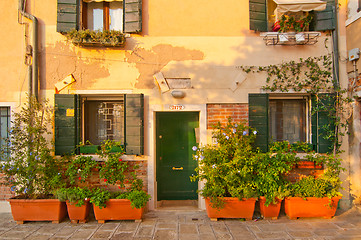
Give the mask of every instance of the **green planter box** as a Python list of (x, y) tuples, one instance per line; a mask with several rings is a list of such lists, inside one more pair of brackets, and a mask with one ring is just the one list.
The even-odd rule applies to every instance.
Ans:
[(85, 154), (95, 154), (100, 147), (99, 145), (83, 145), (85, 146), (80, 146), (79, 149), (80, 149), (80, 153)]

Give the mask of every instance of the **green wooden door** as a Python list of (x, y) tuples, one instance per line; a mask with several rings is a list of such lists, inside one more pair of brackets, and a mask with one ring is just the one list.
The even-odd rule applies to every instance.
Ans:
[(199, 183), (190, 181), (190, 177), (194, 172), (197, 165), (197, 162), (192, 159), (193, 152), (192, 147), (196, 145), (196, 137), (195, 132), (199, 125), (199, 112), (162, 112), (156, 114), (156, 145), (157, 157), (157, 192), (158, 200), (193, 200), (198, 198), (197, 191)]

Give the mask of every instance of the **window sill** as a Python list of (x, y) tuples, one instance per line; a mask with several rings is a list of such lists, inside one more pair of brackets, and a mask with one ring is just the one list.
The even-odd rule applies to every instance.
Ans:
[(321, 35), (321, 33), (319, 32), (298, 32), (300, 33), (290, 32), (283, 33), (275, 32), (264, 32), (266, 33), (261, 33), (260, 36), (263, 37), (263, 41), (264, 39), (266, 45), (312, 45), (316, 43), (317, 43), (318, 39)]
[(124, 47), (125, 45), (125, 41), (120, 43), (105, 42), (101, 42), (83, 41), (74, 41), (73, 39), (72, 43), (77, 46), (86, 47)]

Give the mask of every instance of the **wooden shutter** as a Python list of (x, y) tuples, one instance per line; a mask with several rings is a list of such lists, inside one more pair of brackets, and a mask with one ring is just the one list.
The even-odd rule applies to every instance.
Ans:
[(335, 5), (335, 1), (331, 0), (327, 0), (327, 2), (326, 9), (322, 11), (314, 11), (313, 29), (316, 31), (334, 30), (336, 26), (336, 16)]
[(78, 18), (79, 12), (79, 0), (58, 0), (57, 9), (57, 32), (67, 32), (73, 29), (78, 29), (78, 22), (79, 16)]
[(131, 33), (137, 32), (141, 32), (142, 30), (142, 0), (124, 0), (123, 2), (124, 16), (124, 32)]
[(268, 152), (269, 136), (269, 99), (268, 94), (249, 94), (249, 125), (257, 130), (257, 133), (255, 142), (255, 146), (260, 148), (261, 152)]
[(267, 3), (266, 5), (267, 0), (249, 0), (249, 5), (250, 25), (250, 30), (260, 31), (265, 32), (267, 31)]
[(324, 106), (328, 109), (332, 109), (335, 103), (335, 99), (333, 95), (327, 94), (318, 94), (319, 101), (316, 100), (316, 96), (312, 96), (312, 109), (313, 107), (312, 114), (311, 124), (312, 138), (312, 143), (314, 147), (314, 150), (320, 153), (327, 153), (332, 151), (333, 147), (333, 143), (331, 140), (325, 139), (327, 133), (323, 126), (330, 124), (331, 128), (335, 129), (334, 120), (331, 116), (330, 118), (328, 111), (321, 111), (315, 112), (314, 108), (319, 104)]
[(55, 155), (61, 155), (72, 154), (75, 150), (80, 141), (80, 103), (78, 95), (68, 94), (55, 94)]
[(126, 94), (125, 97), (125, 139), (125, 146), (126, 154), (133, 155), (144, 155), (144, 94)]

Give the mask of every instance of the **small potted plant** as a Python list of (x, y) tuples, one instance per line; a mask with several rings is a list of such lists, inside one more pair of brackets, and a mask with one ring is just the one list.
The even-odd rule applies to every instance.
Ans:
[(317, 177), (313, 176), (307, 176), (290, 185), (290, 196), (285, 198), (285, 211), (287, 216), (291, 219), (295, 219), (299, 217), (319, 217), (330, 218), (334, 216), (336, 211), (338, 202), (342, 196), (339, 191), (341, 188), (341, 183), (339, 175), (342, 170), (340, 158), (331, 154), (326, 154), (324, 155), (317, 155), (317, 161), (326, 165), (326, 168), (323, 174)]
[[(106, 141), (101, 145), (101, 149), (98, 153), (99, 157), (105, 161), (99, 166), (99, 176), (104, 185), (106, 186), (93, 189), (90, 201), (93, 205), (95, 217), (99, 223), (103, 223), (107, 220), (132, 220), (141, 221), (144, 211), (144, 207), (151, 197), (143, 189), (143, 181), (136, 176), (135, 170), (139, 165), (135, 165), (132, 170), (127, 161), (123, 161), (123, 157), (124, 151), (113, 151), (114, 147), (121, 147), (120, 142)], [(111, 191), (105, 187), (107, 187), (113, 187), (117, 186), (118, 191)]]
[(287, 186), (288, 182), (283, 175), (291, 170), (297, 161), (296, 154), (295, 152), (289, 151), (288, 142), (275, 142), (270, 145), (270, 151), (266, 153), (259, 153), (254, 156), (256, 165), (256, 173), (257, 175), (254, 180), (260, 199), (259, 198), (261, 215), (265, 218), (277, 219), (279, 214), (282, 200), (288, 195)]
[(5, 176), (7, 183), (16, 194), (14, 198), (9, 199), (14, 220), (19, 224), (25, 221), (45, 221), (60, 222), (66, 215), (66, 208), (65, 204), (56, 199), (54, 195), (56, 190), (64, 185), (62, 178), (62, 162), (63, 158), (55, 158), (53, 154), (53, 150), (47, 136), (50, 132), (52, 109), (48, 106), (46, 102), (39, 102), (33, 97), (28, 97), (28, 102), (23, 106), (19, 112), (13, 113), (14, 117), (8, 139), (5, 139), (6, 144), (1, 149), (1, 159), (3, 160), (0, 170)]
[(57, 191), (56, 195), (60, 201), (66, 201), (68, 212), (69, 217), (72, 223), (85, 223), (87, 222), (90, 206), (89, 200), (90, 198), (89, 182), (88, 181), (93, 171), (99, 164), (89, 156), (79, 155), (75, 157), (70, 157), (65, 173), (65, 177), (67, 181), (67, 187), (62, 188)]
[(84, 46), (100, 46), (111, 47), (111, 46), (115, 47), (124, 46), (125, 44), (125, 39), (126, 41), (124, 34), (120, 31), (113, 30), (95, 31), (87, 29), (83, 30), (76, 30), (74, 29), (66, 33), (66, 38), (74, 44)]
[(255, 138), (256, 131), (242, 123), (233, 123), (230, 118), (227, 125), (223, 127), (219, 122), (215, 127), (213, 134), (216, 144), (214, 145), (208, 145), (198, 148), (196, 146), (192, 149), (195, 150), (194, 159), (199, 162), (195, 175), (191, 177), (191, 181), (205, 181), (204, 187), (200, 190), (200, 194), (205, 197), (207, 213), (211, 220), (216, 220), (219, 218), (241, 218), (252, 219), (257, 195), (257, 192), (254, 183), (254, 168), (255, 164), (253, 155), (255, 154), (252, 145)]

